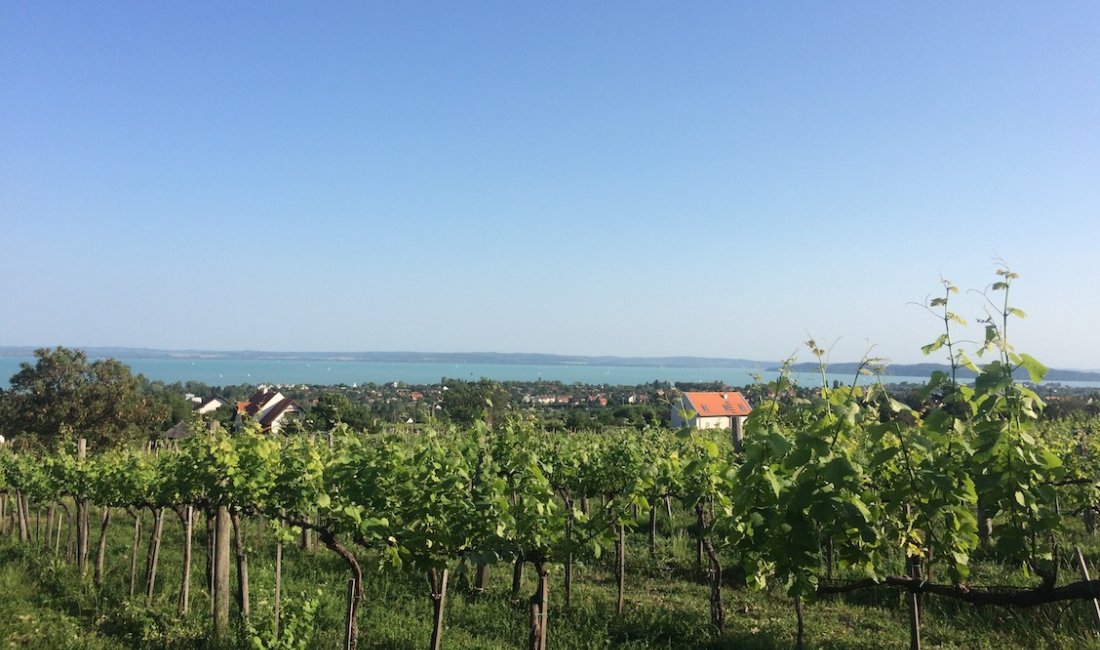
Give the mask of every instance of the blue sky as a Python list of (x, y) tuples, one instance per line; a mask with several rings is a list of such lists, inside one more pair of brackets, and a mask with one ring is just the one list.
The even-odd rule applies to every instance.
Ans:
[[(854, 360), (868, 347), (897, 362), (923, 361), (919, 347), (939, 334), (936, 322), (914, 304), (937, 292), (942, 274), (964, 289), (983, 289), (1001, 258), (1021, 275), (1012, 302), (1030, 315), (1010, 332), (1018, 347), (1054, 367), (1100, 368), (1097, 247), (1100, 221), (1100, 11), (1098, 3), (302, 3), (4, 3), (0, 16), (0, 345), (102, 345), (216, 349), (481, 351), (784, 358), (809, 336), (835, 343), (834, 360)], [(963, 292), (957, 310), (972, 322), (982, 315), (980, 296)]]

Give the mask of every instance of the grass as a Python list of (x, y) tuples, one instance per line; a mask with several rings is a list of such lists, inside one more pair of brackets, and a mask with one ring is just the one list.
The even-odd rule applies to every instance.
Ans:
[[(0, 543), (0, 636), (6, 648), (171, 649), (248, 647), (248, 638), (238, 624), (235, 639), (220, 645), (209, 639), (209, 596), (203, 582), (205, 559), (201, 524), (195, 534), (191, 612), (184, 617), (175, 613), (182, 563), (181, 527), (177, 518), (167, 516), (156, 593), (149, 605), (143, 596), (129, 598), (129, 555), (132, 532), (129, 517), (117, 516), (110, 529), (106, 581), (101, 591), (79, 576), (72, 564), (37, 545), (22, 545), (6, 536)], [(762, 591), (725, 587), (727, 632), (719, 637), (709, 628), (708, 586), (693, 577), (694, 546), (682, 533), (663, 538), (655, 558), (648, 557), (643, 533), (632, 536), (628, 553), (626, 614), (615, 616), (615, 577), (600, 563), (576, 568), (572, 608), (563, 610), (561, 566), (551, 567), (550, 644), (555, 650), (622, 649), (731, 649), (768, 650), (794, 647), (796, 625), (793, 603), (779, 588)], [(1070, 602), (1026, 610), (975, 607), (941, 598), (924, 598), (922, 633), (925, 648), (1100, 648), (1090, 602)], [(511, 598), (511, 566), (492, 568), (490, 589), (475, 594), (462, 567), (455, 570), (448, 593), (444, 647), (450, 649), (487, 650), (525, 647), (527, 632), (526, 597), (535, 590), (532, 571), (525, 572), (521, 598)], [(909, 635), (905, 595), (887, 588), (812, 601), (805, 606), (807, 648), (848, 650), (908, 647)], [(417, 649), (427, 647), (431, 631), (431, 609), (425, 577), (400, 571), (368, 569), (365, 598), (359, 617), (361, 649)], [(333, 648), (341, 643), (347, 573), (341, 561), (323, 548), (308, 552), (289, 546), (284, 559), (284, 611), (296, 612), (303, 601), (316, 600), (315, 616), (303, 624), (305, 648)], [(256, 522), (247, 528), (253, 625), (269, 627), (273, 612), (274, 556), (272, 537)], [(1021, 572), (986, 561), (976, 569), (984, 583), (1027, 584)], [(1092, 562), (1100, 558), (1095, 541), (1084, 549)], [(1076, 570), (1067, 564), (1064, 575), (1076, 577)]]

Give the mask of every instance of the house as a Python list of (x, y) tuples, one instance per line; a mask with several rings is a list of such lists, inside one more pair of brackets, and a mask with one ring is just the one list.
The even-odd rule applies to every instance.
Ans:
[(722, 428), (730, 429), (735, 449), (740, 450), (743, 437), (743, 423), (752, 410), (742, 394), (736, 391), (724, 391), (720, 392), (683, 392), (678, 400), (672, 402), (671, 427), (687, 426), (701, 429)]
[[(197, 405), (193, 408), (193, 413), (198, 416), (202, 416), (207, 415), (216, 411), (220, 408), (229, 404), (227, 400), (217, 397), (212, 397), (205, 400), (188, 392), (184, 397), (188, 401)], [(180, 421), (175, 425), (163, 432), (162, 436), (164, 439), (177, 441), (191, 436), (191, 428), (187, 421)]]
[(259, 422), (263, 430), (277, 433), (286, 424), (287, 418), (305, 412), (296, 402), (284, 396), (281, 392), (273, 390), (266, 386), (261, 386), (259, 390), (251, 396), (249, 400), (237, 403), (238, 423), (246, 416)]
[[(177, 441), (182, 440), (191, 436), (195, 426), (185, 421), (181, 421), (161, 434), (162, 438), (169, 441)], [(219, 423), (215, 421), (210, 421), (203, 425), (207, 431), (215, 431), (220, 427)]]
[(195, 413), (198, 415), (205, 415), (213, 412), (230, 403), (228, 401), (217, 397), (212, 397), (202, 402), (195, 409)]
[(186, 422), (182, 421), (165, 431), (162, 435), (163, 438), (169, 440), (180, 440), (189, 437), (191, 432), (189, 426)]

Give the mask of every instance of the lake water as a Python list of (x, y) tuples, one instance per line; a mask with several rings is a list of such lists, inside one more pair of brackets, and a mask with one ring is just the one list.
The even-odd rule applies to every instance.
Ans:
[[(258, 360), (173, 358), (169, 359), (119, 358), (135, 372), (143, 374), (149, 379), (167, 382), (194, 380), (214, 386), (245, 384), (318, 384), (322, 385), (402, 382), (412, 384), (436, 384), (443, 378), (470, 380), (481, 379), (528, 381), (544, 380), (601, 385), (637, 385), (655, 381), (694, 382), (722, 381), (732, 386), (741, 386), (752, 383), (754, 373), (770, 381), (778, 374), (763, 368), (729, 367), (604, 366), (594, 365), (542, 365), (415, 363), (315, 360)], [(9, 378), (18, 371), (20, 362), (33, 362), (32, 358), (0, 357), (0, 386), (7, 387)], [(794, 373), (793, 378), (801, 385), (817, 385), (820, 380), (816, 373)], [(889, 383), (907, 382), (924, 383), (928, 377), (889, 376), (884, 379)], [(852, 374), (828, 374), (828, 381), (852, 382)], [(1091, 382), (1061, 382), (1073, 386), (1096, 386)], [(861, 383), (874, 381), (874, 377), (862, 377)]]
[[(215, 386), (245, 384), (345, 384), (384, 383), (398, 381), (411, 384), (435, 384), (445, 377), (452, 379), (477, 380), (484, 377), (496, 380), (536, 381), (543, 380), (601, 385), (634, 385), (658, 381), (722, 381), (735, 387), (753, 383), (753, 372), (767, 379), (774, 379), (777, 373), (763, 368), (725, 367), (690, 367), (569, 365), (406, 363), (383, 363), (358, 361), (195, 359), (179, 358), (167, 359), (119, 358), (136, 373), (142, 373), (149, 379), (170, 382), (193, 380)], [(0, 385), (7, 386), (9, 378), (18, 371), (20, 362), (33, 362), (32, 358), (0, 357)], [(802, 384), (815, 384), (820, 380), (815, 373), (795, 373), (795, 379)], [(828, 375), (829, 381), (852, 382), (852, 375)], [(923, 382), (926, 378), (890, 377), (889, 381)]]

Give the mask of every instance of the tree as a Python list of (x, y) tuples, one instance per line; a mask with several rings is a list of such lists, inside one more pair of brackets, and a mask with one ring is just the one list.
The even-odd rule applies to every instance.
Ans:
[(510, 398), (507, 392), (500, 383), (484, 378), (476, 382), (469, 382), (458, 380), (451, 380), (444, 378), (445, 387), (442, 400), (442, 411), (451, 422), (465, 427), (477, 420), (483, 420), (489, 423), (501, 420), (509, 406)]
[(320, 394), (309, 411), (315, 425), (321, 429), (328, 430), (338, 424), (343, 423), (356, 430), (370, 430), (374, 428), (374, 418), (368, 408), (360, 403), (353, 403), (345, 394), (328, 391)]
[(88, 439), (89, 445), (100, 448), (120, 445), (148, 433), (166, 415), (163, 404), (147, 398), (141, 389), (142, 376), (132, 376), (129, 367), (115, 359), (98, 360), (90, 363), (83, 351), (58, 346), (54, 349), (42, 348), (35, 350), (36, 364), (22, 363), (21, 369), (10, 378), (10, 390), (0, 396), (0, 414), (5, 428), (15, 436), (47, 447), (60, 440)]
[[(142, 381), (141, 390), (145, 395), (151, 410), (150, 415), (156, 415), (163, 416), (159, 420), (150, 422), (156, 431), (163, 431), (180, 422), (190, 423), (197, 418), (195, 411), (195, 403), (185, 398), (184, 393), (179, 383), (168, 385), (160, 381)], [(206, 393), (200, 391), (199, 396)]]

